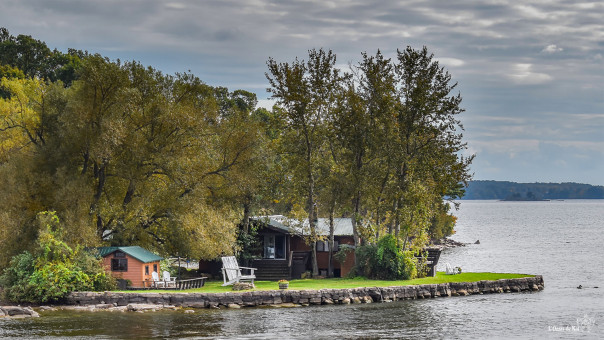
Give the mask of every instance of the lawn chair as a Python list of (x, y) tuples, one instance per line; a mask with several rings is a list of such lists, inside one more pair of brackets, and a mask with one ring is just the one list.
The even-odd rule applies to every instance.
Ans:
[(166, 288), (176, 288), (176, 278), (172, 277), (168, 271), (164, 271), (163, 274), (163, 282)]
[(156, 288), (165, 288), (165, 283), (164, 281), (160, 281), (159, 276), (157, 272), (153, 271), (152, 274), (152, 283), (151, 287)]
[(446, 274), (449, 275), (453, 275), (458, 274), (458, 271), (453, 268), (449, 263), (446, 263)]
[[(240, 267), (237, 262), (236, 258), (233, 255), (228, 257), (222, 257), (223, 266), (222, 271), (224, 283), (222, 286), (232, 285), (237, 282), (244, 281), (251, 281), (252, 285), (254, 284), (254, 279), (257, 277), (253, 274), (256, 268), (244, 267)], [(249, 275), (242, 275), (242, 269), (251, 271)]]

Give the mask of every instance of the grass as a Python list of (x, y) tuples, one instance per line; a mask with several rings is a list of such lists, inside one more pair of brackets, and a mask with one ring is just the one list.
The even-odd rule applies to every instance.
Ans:
[[(410, 280), (388, 281), (390, 280), (373, 280), (362, 278), (305, 279), (293, 280), (289, 281), (289, 290), (296, 290), (342, 289), (347, 288), (370, 287), (405, 286), (410, 285), (433, 284), (451, 282), (472, 282), (484, 280), (492, 280), (531, 277), (535, 275), (504, 273), (465, 273), (454, 275), (447, 275), (443, 272), (438, 272), (436, 277), (429, 277)], [(179, 291), (177, 292), (196, 293), (223, 293), (232, 291), (230, 286), (222, 287), (222, 281), (209, 281), (201, 288)], [(255, 281), (255, 291), (277, 290), (278, 286), (277, 282), (271, 281)], [(148, 292), (158, 293), (167, 292), (174, 293), (174, 290), (130, 290), (129, 292), (137, 293)]]

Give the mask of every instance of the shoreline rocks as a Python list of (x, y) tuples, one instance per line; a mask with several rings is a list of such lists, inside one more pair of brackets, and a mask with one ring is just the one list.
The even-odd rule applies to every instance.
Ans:
[(433, 240), (433, 245), (441, 249), (441, 250), (449, 248), (463, 247), (467, 245), (466, 244), (461, 242), (456, 241), (449, 238), (445, 238), (441, 239)]
[(64, 309), (96, 311), (100, 310), (144, 312), (165, 309), (198, 308), (225, 308), (234, 309), (246, 307), (294, 307), (316, 305), (352, 304), (435, 298), (444, 297), (517, 292), (536, 292), (544, 289), (543, 276), (538, 276), (513, 279), (503, 279), (494, 281), (460, 282), (406, 286), (376, 287), (369, 287), (346, 289), (292, 290), (250, 291), (218, 293), (151, 293), (75, 292), (70, 294), (66, 302), (69, 306), (60, 307)]
[(0, 306), (0, 317), (20, 318), (39, 317), (40, 315), (30, 307), (12, 306)]

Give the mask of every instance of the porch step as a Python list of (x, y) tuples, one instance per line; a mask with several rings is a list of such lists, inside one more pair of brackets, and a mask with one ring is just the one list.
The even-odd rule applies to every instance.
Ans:
[(287, 261), (273, 260), (254, 260), (252, 267), (258, 268), (255, 272), (256, 280), (269, 281), (277, 281), (283, 279), (290, 279), (290, 270)]

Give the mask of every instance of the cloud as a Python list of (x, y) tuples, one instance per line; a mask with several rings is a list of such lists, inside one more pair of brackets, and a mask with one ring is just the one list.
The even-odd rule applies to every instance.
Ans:
[(517, 84), (528, 85), (543, 84), (551, 81), (554, 79), (549, 75), (544, 73), (532, 72), (533, 65), (526, 63), (519, 63), (513, 65), (508, 77)]
[(437, 59), (441, 65), (441, 66), (450, 67), (458, 67), (462, 66), (466, 64), (463, 60), (456, 58), (439, 57), (435, 59)]
[(563, 50), (563, 48), (559, 47), (558, 46), (554, 44), (551, 44), (547, 46), (540, 52), (542, 53), (551, 54), (564, 51)]
[(277, 101), (270, 99), (260, 99), (259, 101), (258, 99), (257, 107), (261, 108), (265, 108), (269, 110), (271, 110), (274, 104), (275, 106), (276, 102)]

